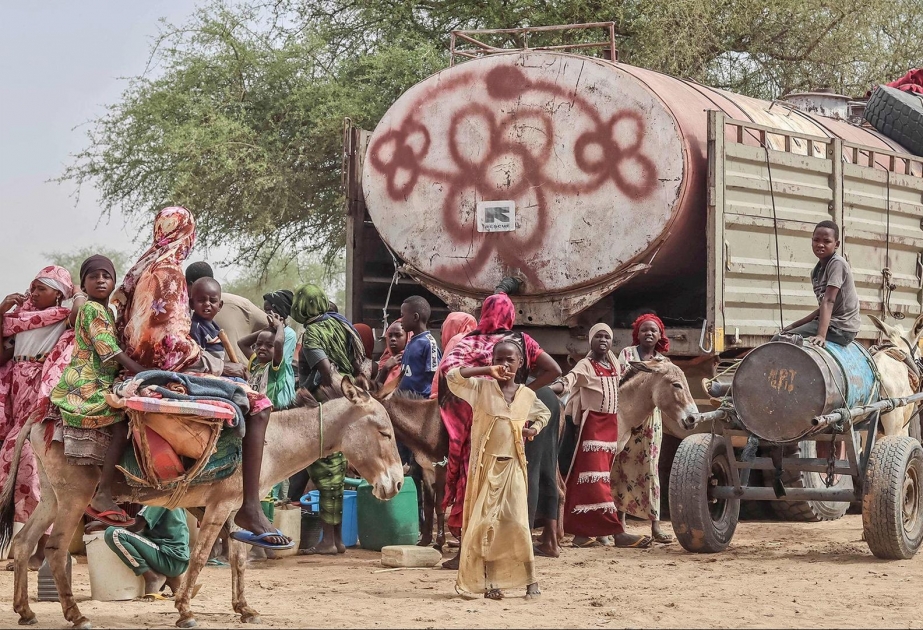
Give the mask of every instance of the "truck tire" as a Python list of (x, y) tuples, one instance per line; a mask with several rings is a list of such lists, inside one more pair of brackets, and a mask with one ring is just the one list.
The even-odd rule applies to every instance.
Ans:
[(862, 514), (864, 535), (871, 551), (877, 557), (883, 559), (910, 559), (915, 555), (923, 541), (923, 448), (919, 442), (907, 436), (882, 437), (872, 450), (866, 475)]
[(897, 142), (909, 151), (919, 156), (923, 156), (923, 99), (916, 95), (886, 86), (879, 86), (872, 94), (867, 103), (864, 116), (880, 133)]
[[(836, 520), (845, 515), (850, 505), (846, 502), (820, 501), (772, 501), (770, 505), (773, 512), (781, 520), (797, 522), (815, 522)], [(819, 473), (795, 471), (783, 471), (782, 480), (786, 488), (826, 488), (825, 475)], [(794, 457), (817, 458), (817, 442), (810, 440), (804, 440), (795, 445), (785, 447), (784, 457)], [(840, 474), (832, 487), (842, 489), (852, 489), (852, 477)], [(763, 471), (765, 485), (771, 487), (774, 479), (774, 471)]]
[(670, 476), (669, 491), (669, 505), (673, 529), (682, 547), (688, 551), (698, 553), (714, 553), (726, 550), (733, 536), (738, 522), (740, 503), (738, 499), (710, 501), (707, 491), (711, 485), (730, 486), (730, 463), (728, 459), (724, 438), (709, 434), (694, 434), (684, 439), (677, 450)]

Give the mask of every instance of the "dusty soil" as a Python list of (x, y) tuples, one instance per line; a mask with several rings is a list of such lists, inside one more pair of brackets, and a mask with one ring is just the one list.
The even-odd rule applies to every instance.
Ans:
[[(454, 573), (439, 569), (382, 571), (378, 553), (352, 549), (339, 558), (294, 557), (252, 565), (247, 574), (248, 600), (269, 627), (512, 627), (923, 627), (923, 608), (919, 585), (923, 579), (923, 554), (910, 561), (890, 562), (875, 560), (861, 540), (861, 516), (848, 516), (834, 523), (805, 524), (742, 522), (729, 551), (716, 555), (692, 555), (675, 544), (647, 550), (583, 549), (565, 548), (561, 559), (536, 559), (543, 596), (537, 601), (526, 601), (517, 594), (503, 601), (465, 600), (454, 594)], [(171, 602), (91, 602), (86, 559), (74, 566), (74, 590), (82, 610), (97, 628), (126, 627), (172, 627), (177, 618)], [(241, 627), (230, 608), (230, 569), (208, 566), (199, 580), (206, 586), (193, 603), (201, 628)], [(0, 627), (16, 627), (17, 618), (11, 610), (12, 574), (0, 571)], [(58, 603), (33, 603), (40, 627), (59, 628), (65, 624)], [(36, 576), (33, 572), (29, 591), (36, 596)]]

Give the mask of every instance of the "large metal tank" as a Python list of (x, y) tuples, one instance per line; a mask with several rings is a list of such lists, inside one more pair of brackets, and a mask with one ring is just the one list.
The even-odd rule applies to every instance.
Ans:
[(765, 344), (751, 351), (737, 368), (731, 389), (734, 405), (741, 423), (755, 435), (766, 440), (781, 443), (797, 441), (817, 428), (811, 423), (814, 418), (839, 408), (863, 405), (877, 400), (878, 391), (873, 360), (867, 351), (856, 342), (844, 347), (830, 342), (823, 349), (807, 343), (801, 346), (781, 340)]
[[(819, 136), (836, 136), (876, 147), (901, 150), (875, 132), (772, 103), (725, 92), (625, 64), (555, 52), (521, 51), (492, 55), (448, 68), (412, 87), (396, 101), (377, 126), (369, 144), (362, 181), (367, 209), (384, 242), (406, 262), (409, 273), (453, 307), (471, 309), (506, 275), (519, 275), (526, 281), (517, 301), (523, 325), (561, 325), (640, 273), (648, 290), (669, 283), (705, 283), (705, 247), (707, 110), (719, 109), (738, 119)], [(822, 150), (797, 139), (791, 150), (805, 154)], [(783, 141), (770, 135), (769, 144)]]

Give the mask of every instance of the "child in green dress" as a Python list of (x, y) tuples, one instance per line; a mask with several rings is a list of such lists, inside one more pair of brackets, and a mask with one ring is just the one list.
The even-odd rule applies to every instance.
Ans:
[(51, 392), (50, 401), (59, 408), (64, 423), (70, 426), (87, 429), (111, 428), (111, 443), (105, 458), (97, 490), (86, 511), (93, 518), (113, 526), (124, 526), (134, 522), (114, 501), (111, 486), (117, 465), (127, 444), (128, 426), (121, 411), (110, 407), (104, 399), (120, 370), (137, 373), (145, 369), (125, 354), (119, 346), (116, 334), (114, 316), (108, 307), (110, 297), (115, 287), (116, 274), (112, 262), (104, 256), (96, 255), (84, 261), (80, 270), (81, 293), (75, 296), (71, 317), (75, 330), (75, 345), (70, 363), (63, 373), (60, 382)]

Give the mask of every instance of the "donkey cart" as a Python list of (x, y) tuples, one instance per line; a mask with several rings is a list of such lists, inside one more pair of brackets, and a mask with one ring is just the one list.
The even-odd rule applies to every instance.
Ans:
[[(689, 552), (712, 553), (726, 550), (734, 534), (738, 520), (741, 500), (769, 501), (861, 502), (864, 536), (874, 556), (885, 559), (907, 559), (913, 557), (923, 541), (923, 449), (916, 439), (903, 436), (878, 437), (879, 417), (883, 413), (923, 400), (923, 392), (902, 398), (879, 399), (878, 374), (870, 354), (858, 344), (818, 348), (796, 337), (773, 341), (753, 350), (739, 363), (719, 410), (691, 416), (684, 421), (686, 429), (710, 427), (710, 431), (693, 434), (681, 442), (670, 475), (669, 502), (672, 524), (680, 544)], [(796, 488), (784, 486), (785, 472), (821, 473), (825, 482), (820, 487)], [(749, 487), (750, 471), (770, 471), (771, 487)], [(791, 456), (791, 444), (814, 442), (816, 457)]]

